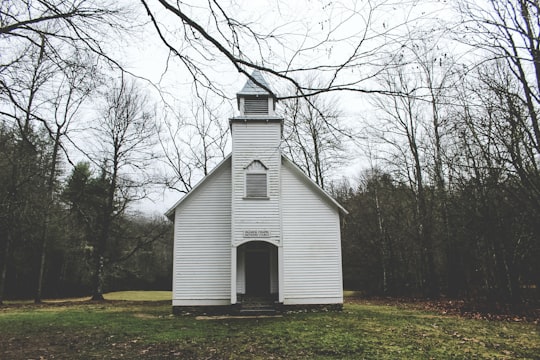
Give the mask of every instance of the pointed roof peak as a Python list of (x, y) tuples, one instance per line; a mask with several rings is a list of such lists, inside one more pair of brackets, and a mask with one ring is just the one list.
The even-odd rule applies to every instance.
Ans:
[[(275, 96), (262, 74), (257, 68), (252, 72), (251, 77), (256, 80), (256, 84), (250, 77), (244, 86), (241, 91), (236, 94), (238, 95), (256, 95), (254, 96), (263, 95), (269, 95), (275, 98)], [(262, 87), (260, 85), (264, 86), (266, 89)], [(270, 89), (270, 93), (267, 89)]]

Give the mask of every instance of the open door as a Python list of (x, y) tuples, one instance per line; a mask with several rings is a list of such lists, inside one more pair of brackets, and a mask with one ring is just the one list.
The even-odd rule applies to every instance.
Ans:
[(237, 287), (238, 293), (241, 297), (272, 298), (277, 298), (278, 292), (278, 280), (277, 247), (269, 243), (261, 241), (252, 241), (242, 245), (238, 248), (237, 279)]

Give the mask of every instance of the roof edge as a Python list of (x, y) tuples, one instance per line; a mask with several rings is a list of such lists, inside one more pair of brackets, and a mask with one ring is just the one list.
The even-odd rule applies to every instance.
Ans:
[[(310, 186), (324, 198), (338, 208), (339, 211), (345, 215), (350, 214), (347, 210), (329, 194), (304, 173), (294, 162), (282, 154), (281, 157), (284, 164), (288, 166), (302, 178)], [(233, 153), (231, 153), (215, 166), (209, 174), (205, 176), (187, 193), (182, 197), (168, 210), (164, 214), (169, 220), (173, 221), (176, 208), (194, 193), (216, 173), (220, 170), (227, 161), (231, 159)]]
[(268, 83), (259, 69), (254, 69), (251, 74), (244, 72), (248, 79), (243, 87), (236, 95), (248, 96), (252, 95), (257, 96), (268, 96), (277, 99), (277, 98), (274, 92), (270, 87)]
[(338, 210), (344, 214), (344, 215), (348, 215), (349, 213), (343, 206), (328, 193), (302, 171), (303, 170), (291, 160), (282, 154), (281, 156), (285, 163), (290, 166), (290, 168), (296, 172), (311, 186), (321, 195), (338, 208)]
[(229, 122), (248, 122), (246, 121), (255, 122), (282, 122), (284, 121), (283, 117), (278, 116), (274, 115), (268, 115), (264, 114), (266, 115), (248, 115), (250, 116), (242, 115), (229, 118)]
[(174, 221), (174, 214), (177, 207), (188, 198), (210, 178), (214, 174), (232, 157), (232, 153), (228, 155), (221, 161), (205, 176), (187, 193), (182, 197), (170, 208), (164, 214), (169, 220)]

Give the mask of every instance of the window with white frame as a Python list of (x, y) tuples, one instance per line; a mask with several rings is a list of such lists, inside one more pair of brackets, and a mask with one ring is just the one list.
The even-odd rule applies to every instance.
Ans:
[(245, 169), (245, 198), (268, 198), (267, 189), (267, 169), (261, 161), (255, 160), (249, 165)]

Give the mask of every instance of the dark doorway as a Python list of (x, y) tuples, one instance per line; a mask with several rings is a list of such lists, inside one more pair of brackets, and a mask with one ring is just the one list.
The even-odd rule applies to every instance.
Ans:
[(248, 248), (246, 252), (245, 264), (246, 276), (246, 295), (259, 296), (268, 296), (270, 293), (270, 252), (268, 248), (255, 249), (251, 250)]

